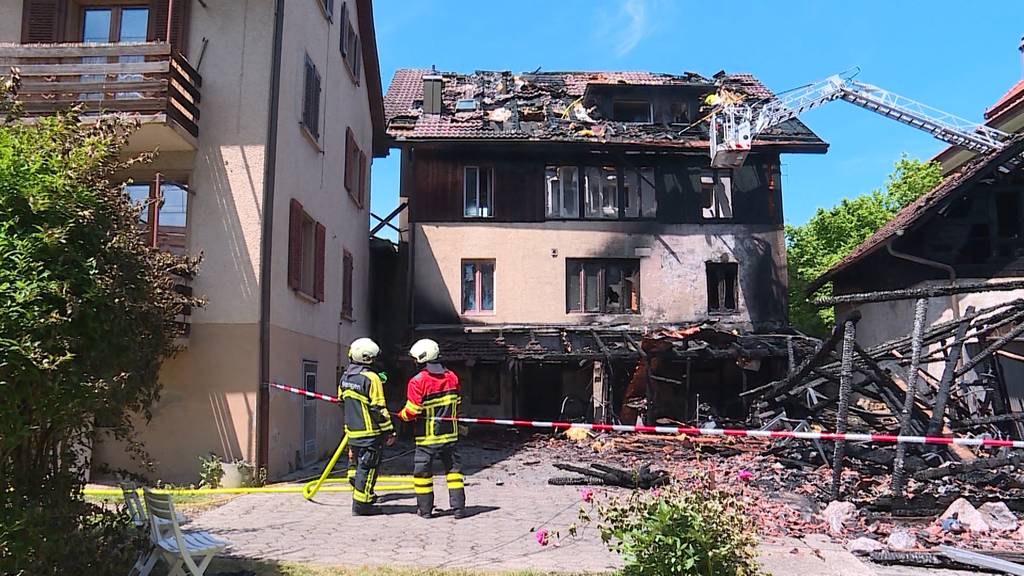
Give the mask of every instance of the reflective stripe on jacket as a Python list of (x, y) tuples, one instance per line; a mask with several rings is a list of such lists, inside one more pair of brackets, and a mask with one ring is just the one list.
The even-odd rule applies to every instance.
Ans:
[(458, 441), (458, 426), (456, 420), (458, 416), (459, 390), (459, 382), (456, 375), (439, 364), (431, 363), (408, 382), (406, 405), (399, 414), (400, 418), (406, 421), (415, 420), (416, 445), (439, 445), (452, 443)]
[(339, 384), (339, 397), (343, 400), (345, 431), (350, 440), (376, 436), (393, 431), (393, 425), (387, 408), (381, 377), (365, 366), (350, 364), (341, 376)]

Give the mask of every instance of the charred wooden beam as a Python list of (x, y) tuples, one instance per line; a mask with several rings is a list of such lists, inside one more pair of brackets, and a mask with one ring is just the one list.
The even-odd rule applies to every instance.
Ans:
[(1011, 465), (1016, 466), (1024, 462), (1024, 455), (1019, 454), (1007, 457), (998, 457), (979, 459), (969, 463), (955, 464), (946, 467), (932, 468), (920, 471), (914, 474), (914, 479), (921, 481), (932, 480), (961, 474), (974, 471), (985, 470)]
[(953, 423), (951, 426), (952, 429), (958, 431), (965, 430), (976, 426), (1008, 422), (1017, 422), (1024, 421), (1024, 412), (1019, 413), (1005, 414), (972, 418), (964, 421)]
[[(963, 348), (963, 342), (970, 324), (969, 319), (961, 322), (957, 329), (956, 336), (945, 365), (933, 407), (933, 412), (925, 435), (933, 436), (938, 434), (941, 430), (951, 386), (955, 375), (956, 367), (960, 360)], [(974, 307), (968, 307), (967, 312), (968, 316), (974, 311)]]
[(816, 300), (812, 303), (819, 307), (834, 306), (840, 304), (859, 304), (942, 297), (959, 294), (1017, 290), (1024, 289), (1024, 279), (1011, 281), (994, 283), (978, 282), (963, 283), (950, 286), (938, 286), (910, 289), (881, 291), (843, 295)]
[[(915, 305), (915, 315), (912, 350), (911, 364), (907, 380), (907, 388), (904, 400), (903, 409), (900, 415), (900, 422), (899, 435), (908, 435), (910, 428), (910, 418), (914, 404), (921, 351), (921, 343), (926, 319), (928, 299), (923, 297), (918, 299)], [(892, 494), (897, 497), (903, 497), (905, 492), (905, 480), (904, 469), (906, 449), (906, 445), (901, 443), (896, 446), (896, 458), (894, 464), (892, 478)]]
[[(843, 325), (843, 339), (841, 381), (838, 400), (839, 402), (836, 429), (839, 434), (845, 434), (847, 430), (847, 422), (850, 396), (852, 384), (853, 349), (854, 345), (856, 325), (860, 315), (855, 318), (849, 316)], [(839, 500), (841, 483), (841, 477), (844, 461), (845, 441), (840, 440), (835, 443), (832, 474), (831, 500)]]

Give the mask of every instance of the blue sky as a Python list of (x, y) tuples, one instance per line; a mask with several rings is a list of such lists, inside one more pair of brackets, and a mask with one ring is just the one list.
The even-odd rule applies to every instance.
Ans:
[[(858, 79), (971, 120), (982, 121), (982, 113), (1022, 76), (1018, 44), (1024, 31), (1024, 1), (994, 0), (976, 4), (950, 0), (860, 0), (856, 1), (756, 0), (728, 2), (652, 0), (583, 0), (502, 2), (450, 0), (376, 0), (374, 10), (382, 79), (385, 91), (396, 68), (436, 68), (447, 71), (500, 70), (643, 70), (674, 73), (690, 70), (709, 76), (720, 70), (752, 73), (776, 93), (857, 66), (862, 69)], [(882, 186), (901, 153), (927, 160), (945, 145), (921, 132), (843, 102), (833, 102), (803, 115), (802, 120), (831, 146), (826, 155), (788, 155), (783, 157), (784, 208), (787, 224), (802, 224), (818, 209)], [(400, 154), (395, 149), (388, 158), (374, 160), (372, 210), (383, 217), (397, 205)]]

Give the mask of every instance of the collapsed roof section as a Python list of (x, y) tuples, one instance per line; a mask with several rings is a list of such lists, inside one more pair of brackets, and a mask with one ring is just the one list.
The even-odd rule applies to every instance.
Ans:
[[(400, 141), (462, 140), (471, 141), (534, 141), (626, 144), (704, 150), (709, 146), (707, 107), (702, 105), (707, 94), (726, 92), (732, 97), (762, 101), (775, 96), (752, 75), (719, 73), (710, 79), (689, 71), (681, 75), (646, 72), (541, 72), (516, 74), (506, 71), (480, 71), (464, 74), (414, 69), (398, 69), (384, 98), (388, 135)], [(755, 145), (789, 148), (793, 151), (825, 152), (828, 145), (795, 118), (758, 135)], [(614, 108), (620, 100), (623, 105), (639, 106), (640, 116), (645, 116), (643, 105), (649, 105), (648, 117), (624, 115)]]

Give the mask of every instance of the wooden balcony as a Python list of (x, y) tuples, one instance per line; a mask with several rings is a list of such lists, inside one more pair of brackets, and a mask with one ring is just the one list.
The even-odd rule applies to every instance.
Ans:
[(159, 149), (167, 151), (188, 151), (196, 149), (199, 130), (201, 77), (181, 55), (173, 51), (167, 42), (115, 44), (0, 44), (0, 69), (6, 74), (8, 68), (19, 68), (23, 86), (18, 95), (26, 121), (78, 105), (82, 107), (82, 122), (91, 122), (105, 114), (122, 113), (138, 117), (142, 126), (129, 143), (129, 152)]

